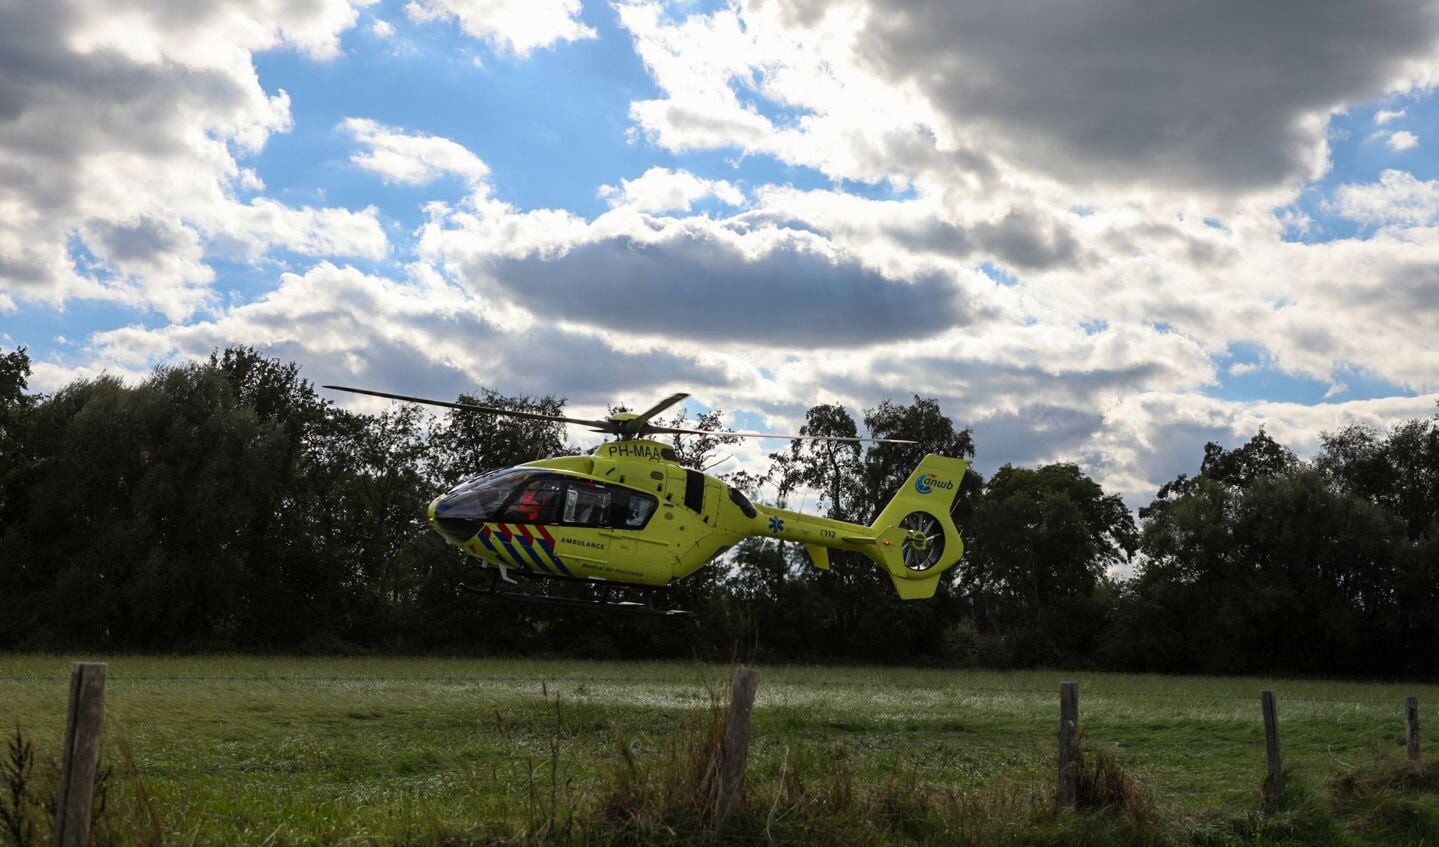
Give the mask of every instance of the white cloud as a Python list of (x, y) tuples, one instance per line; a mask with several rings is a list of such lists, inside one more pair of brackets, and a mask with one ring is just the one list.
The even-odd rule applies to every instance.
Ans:
[(1334, 192), (1334, 200), (1326, 207), (1334, 213), (1367, 225), (1385, 225), (1424, 226), (1439, 222), (1439, 181), (1432, 180), (1422, 181), (1409, 172), (1389, 169), (1382, 172), (1379, 181), (1372, 183), (1340, 185)]
[(372, 4), (376, 0), (316, 0), (300, 3), (277, 3), (270, 0), (229, 0), (187, 6), (184, 10), (170, 9), (146, 0), (84, 0), (70, 5), (65, 46), (76, 55), (91, 55), (113, 50), (139, 64), (173, 61), (190, 68), (235, 68), (237, 63), (248, 64), (249, 53), (288, 45), (320, 60), (338, 56), (341, 33), (355, 24), (359, 9)]
[(471, 151), (450, 139), (418, 133), (411, 133), (370, 120), (352, 117), (344, 120), (338, 127), (368, 149), (352, 155), (350, 160), (358, 166), (379, 174), (388, 181), (411, 185), (428, 183), (446, 174), (455, 174), (475, 188), (482, 188), (490, 173), (488, 166)]
[(378, 217), (377, 209), (371, 206), (357, 212), (338, 208), (289, 207), (264, 197), (235, 209), (234, 239), (249, 246), (252, 257), (274, 247), (281, 247), (308, 256), (348, 256), (378, 260), (385, 258), (389, 251), (389, 244)]
[(937, 158), (934, 113), (908, 86), (893, 86), (878, 77), (856, 54), (866, 15), (862, 5), (832, 4), (814, 21), (795, 22), (781, 3), (740, 2), (708, 14), (691, 14), (677, 20), (663, 4), (642, 0), (616, 5), (622, 24), (633, 36), (636, 50), (663, 94), (660, 98), (633, 102), (630, 110), (639, 136), (669, 151), (735, 148), (748, 153), (768, 153), (788, 162), (818, 168), (833, 177), (871, 181), (887, 178), (908, 179), (925, 157)]
[(1418, 136), (1411, 132), (1406, 130), (1402, 130), (1393, 133), (1388, 136), (1385, 143), (1391, 150), (1398, 151), (1403, 151), (1411, 149), (1417, 146), (1419, 141)]
[(320, 60), (338, 55), (339, 34), (354, 24), (364, 0), (279, 4), (263, 0), (233, 0), (195, 5), (182, 13), (138, 0), (112, 2), (25, 3), (0, 6), (0, 55), (6, 56), (6, 81), (0, 91), (0, 297), (59, 304), (76, 297), (116, 301), (178, 318), (210, 302), (208, 252), (212, 244), (244, 244), (252, 257), (266, 253), (265, 226), (287, 247), (328, 246), (366, 256), (377, 254), (373, 211), (289, 209), (274, 201), (241, 201), (236, 193), (262, 189), (259, 178), (238, 160), (262, 148), (271, 134), (291, 128), (290, 101), (286, 92), (267, 93), (258, 81), (252, 59), (254, 51), (291, 47)]
[(370, 28), (373, 35), (377, 38), (386, 39), (392, 38), (395, 34), (395, 28), (393, 24), (384, 19), (376, 18), (372, 23)]
[(642, 212), (689, 211), (695, 202), (712, 196), (729, 206), (740, 206), (746, 201), (743, 191), (728, 181), (702, 179), (684, 170), (676, 171), (657, 166), (651, 168), (634, 180), (622, 179), (619, 187), (607, 185), (600, 188), (598, 195), (609, 202), (612, 207), (625, 206)]
[(595, 38), (597, 33), (579, 20), (581, 0), (414, 0), (405, 7), (410, 18), (417, 21), (455, 19), (467, 34), (522, 56), (540, 48), (548, 47), (560, 42), (569, 42)]
[(1373, 120), (1376, 125), (1384, 125), (1401, 118), (1405, 117), (1407, 113), (1407, 109), (1402, 108), (1397, 110), (1380, 110), (1375, 113)]

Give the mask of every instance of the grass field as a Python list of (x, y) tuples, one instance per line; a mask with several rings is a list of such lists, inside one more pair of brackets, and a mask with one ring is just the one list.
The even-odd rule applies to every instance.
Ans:
[[(630, 750), (639, 772), (669, 773), (708, 706), (726, 690), (729, 668), (694, 664), (438, 659), (162, 658), (109, 656), (106, 744), (112, 811), (123, 809), (131, 828), (164, 843), (236, 844), (443, 843), (531, 832), (596, 808), (627, 764), (620, 747)], [(1257, 811), (1265, 758), (1258, 692), (1271, 687), (1278, 694), (1284, 758), (1297, 779), (1320, 788), (1337, 775), (1402, 758), (1403, 697), (1417, 694), (1422, 708), (1439, 702), (1439, 687), (1315, 681), (858, 667), (761, 667), (749, 772), (757, 796), (767, 797), (801, 776), (830, 786), (839, 771), (853, 787), (974, 798), (1006, 785), (1009, 801), (1033, 817), (1053, 789), (1060, 680), (1078, 680), (1087, 750), (1111, 743), (1116, 760), (1147, 789), (1164, 819), (1191, 840), (1227, 843), (1226, 826)], [(0, 655), (0, 727), (21, 727), (43, 757), (55, 755), (63, 729), (69, 657)], [(1417, 799), (1419, 813), (1439, 815), (1433, 796)], [(1014, 843), (1044, 841), (1040, 830), (1024, 830)]]

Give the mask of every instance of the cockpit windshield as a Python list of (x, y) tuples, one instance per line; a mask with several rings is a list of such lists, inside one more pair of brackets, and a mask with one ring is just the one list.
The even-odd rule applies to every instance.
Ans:
[(537, 475), (533, 470), (509, 469), (473, 479), (454, 488), (439, 501), (436, 508), (436, 516), (467, 520), (483, 521), (496, 519), (497, 514), (511, 493), (528, 479)]

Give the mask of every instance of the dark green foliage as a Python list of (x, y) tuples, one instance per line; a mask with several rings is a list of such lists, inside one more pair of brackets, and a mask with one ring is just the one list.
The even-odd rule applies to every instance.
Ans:
[(161, 369), (133, 389), (109, 377), (75, 383), (28, 409), (25, 436), (30, 462), (0, 474), (0, 497), (9, 517), (0, 528), (0, 644), (15, 646), (85, 646), (152, 649), (296, 647), (391, 642), (404, 637), (406, 623), (425, 619), (423, 550), (438, 554), (421, 522), (423, 507), (436, 490), (419, 466), (427, 455), (423, 422), (412, 408), (377, 416), (352, 415), (321, 401), (295, 368), (241, 347), (213, 355), (208, 362)]
[(1116, 495), (1105, 495), (1100, 486), (1069, 464), (1054, 464), (1035, 469), (1018, 469), (1005, 465), (986, 485), (973, 513), (969, 531), (974, 539), (963, 570), (963, 583), (985, 610), (987, 627), (1005, 634), (1007, 656), (1000, 660), (1020, 664), (1057, 664), (1082, 660), (1091, 653), (1104, 627), (1113, 587), (1108, 576), (1110, 569), (1126, 563), (1137, 547), (1137, 532), (1132, 515)]
[(1299, 462), (1262, 432), (1233, 452), (1209, 444), (1199, 475), (1166, 484), (1152, 504), (1142, 510), (1144, 563), (1136, 579), (1123, 588), (1102, 653), (1108, 664), (1129, 669), (1231, 673), (1274, 670), (1381, 674), (1435, 670), (1430, 651), (1420, 648), (1439, 632), (1438, 569), (1431, 533), (1415, 531), (1399, 504), (1425, 495), (1419, 474), (1394, 472), (1392, 468), (1422, 465), (1429, 444), (1415, 434), (1434, 430), (1433, 421), (1401, 425), (1387, 440), (1368, 430), (1350, 429), (1326, 439), (1326, 451), (1313, 466)]
[[(237, 346), (197, 363), (162, 368), (134, 387), (109, 377), (76, 381), (50, 396), (27, 394), (30, 361), (23, 347), (0, 356), (0, 648), (223, 649), (344, 652), (358, 649), (565, 653), (593, 657), (678, 657), (1095, 666), (1154, 671), (1435, 673), (1439, 638), (1439, 419), (1408, 421), (1387, 434), (1356, 426), (1327, 435), (1319, 457), (1305, 463), (1263, 431), (1236, 449), (1206, 444), (1197, 474), (1167, 482), (1135, 520), (1124, 504), (1073, 464), (1001, 469), (987, 483), (970, 471), (953, 506), (968, 552), (930, 602), (902, 603), (880, 570), (863, 557), (838, 552), (824, 573), (795, 548), (754, 538), (673, 589), (673, 603), (699, 612), (697, 624), (618, 619), (477, 600), (457, 588), (482, 576), (473, 564), (427, 529), (423, 511), (434, 495), (480, 472), (573, 451), (562, 425), (482, 414), (429, 415), (410, 405), (371, 415), (346, 412), (323, 400), (295, 366)], [(766, 476), (733, 471), (729, 481), (752, 492), (770, 484), (782, 504), (868, 524), (926, 452), (972, 457), (974, 442), (932, 399), (917, 396), (909, 403), (883, 402), (857, 420), (841, 405), (817, 405), (806, 413), (803, 434), (911, 439), (914, 445), (801, 442), (773, 455)], [(708, 432), (673, 439), (687, 467), (716, 467), (731, 441), (713, 410), (691, 420), (682, 412), (664, 423)], [(484, 389), (460, 399), (496, 408), (563, 413), (563, 399), (506, 396)]]
[[(446, 488), (479, 474), (541, 458), (569, 453), (564, 424), (497, 415), (450, 411), (432, 435), (427, 446), (430, 474)], [(550, 415), (563, 415), (564, 401), (548, 396), (538, 399), (527, 397), (510, 398), (483, 388), (478, 395), (460, 395), (457, 402), (515, 411), (526, 411)]]

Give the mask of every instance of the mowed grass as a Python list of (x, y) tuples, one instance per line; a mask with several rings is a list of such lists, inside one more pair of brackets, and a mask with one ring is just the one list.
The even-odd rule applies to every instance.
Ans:
[[(0, 728), (21, 727), (44, 758), (56, 755), (62, 736), (70, 659), (108, 661), (106, 751), (116, 798), (144, 806), (148, 828), (164, 842), (223, 844), (431, 843), (531, 829), (548, 817), (591, 808), (613, 779), (622, 742), (641, 768), (672, 759), (700, 712), (727, 693), (730, 668), (703, 664), (475, 659), (30, 656), (0, 655)], [(1439, 702), (1439, 687), (1284, 679), (1172, 677), (1048, 671), (1003, 672), (875, 667), (760, 666), (749, 772), (756, 785), (773, 784), (798, 761), (842, 762), (858, 785), (884, 783), (898, 773), (932, 790), (975, 794), (999, 782), (1052, 791), (1057, 745), (1059, 681), (1077, 680), (1086, 746), (1112, 745), (1119, 761), (1148, 788), (1161, 809), (1179, 818), (1242, 814), (1257, 809), (1265, 759), (1259, 691), (1277, 691), (1285, 765), (1316, 783), (1379, 757), (1402, 757), (1404, 696), (1418, 695), (1422, 709)]]

